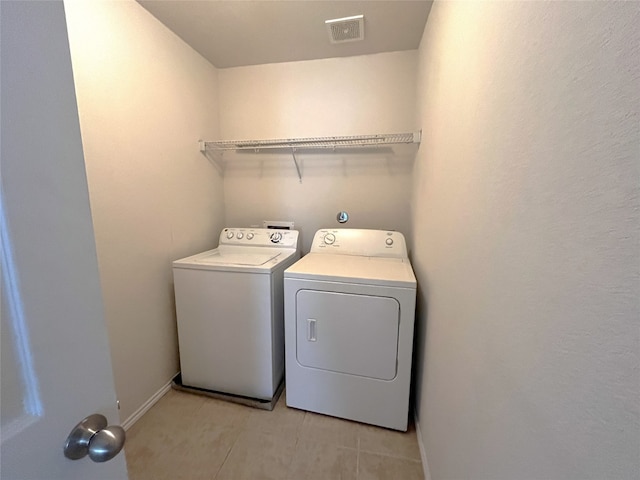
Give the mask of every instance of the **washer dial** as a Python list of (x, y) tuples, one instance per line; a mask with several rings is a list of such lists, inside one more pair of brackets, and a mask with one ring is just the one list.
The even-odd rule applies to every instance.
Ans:
[(270, 235), (270, 239), (272, 243), (279, 243), (282, 238), (282, 234), (279, 232), (275, 232), (271, 234)]

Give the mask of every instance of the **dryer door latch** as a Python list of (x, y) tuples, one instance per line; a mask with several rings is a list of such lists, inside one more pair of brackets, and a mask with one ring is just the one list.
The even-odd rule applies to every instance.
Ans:
[(316, 319), (307, 319), (307, 340), (312, 342), (316, 342), (317, 341), (316, 334)]

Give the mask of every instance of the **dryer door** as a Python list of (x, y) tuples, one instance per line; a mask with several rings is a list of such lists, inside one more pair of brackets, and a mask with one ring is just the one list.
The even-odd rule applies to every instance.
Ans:
[(400, 314), (399, 304), (395, 298), (309, 290), (299, 290), (296, 296), (296, 354), (298, 363), (307, 367), (384, 380), (391, 380), (396, 377), (397, 361), (398, 337)]

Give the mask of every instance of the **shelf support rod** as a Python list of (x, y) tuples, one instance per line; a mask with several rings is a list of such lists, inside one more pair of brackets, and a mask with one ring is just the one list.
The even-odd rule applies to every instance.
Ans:
[(302, 183), (302, 178), (300, 169), (296, 156), (296, 148), (294, 147), (292, 147), (292, 155), (294, 163), (296, 168), (300, 183)]

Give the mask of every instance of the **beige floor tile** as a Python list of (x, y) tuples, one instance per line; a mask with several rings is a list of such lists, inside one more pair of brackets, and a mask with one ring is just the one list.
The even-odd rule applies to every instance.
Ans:
[(212, 479), (221, 466), (239, 434), (240, 430), (204, 420), (200, 411), (205, 401), (204, 397), (171, 390), (128, 431), (125, 450), (130, 480), (165, 479)]
[(181, 392), (171, 389), (148, 411), (145, 414), (136, 425), (141, 422), (144, 424), (153, 423), (158, 423), (189, 420), (198, 417), (198, 411), (205, 401), (205, 397), (197, 395)]
[(126, 445), (143, 444), (153, 441), (157, 438), (162, 438), (171, 437), (180, 438), (187, 436), (197, 421), (197, 417), (191, 416), (180, 416), (173, 414), (168, 414), (161, 410), (157, 410), (152, 413), (148, 412), (127, 431)]
[(411, 422), (407, 432), (401, 432), (373, 426), (367, 426), (362, 429), (360, 435), (360, 450), (365, 452), (383, 454), (417, 460), (421, 459), (414, 425)]
[(286, 479), (293, 480), (356, 480), (357, 450), (340, 447), (334, 445), (306, 440), (302, 440), (298, 442)]
[(299, 438), (303, 440), (312, 440), (318, 442), (326, 443), (342, 447), (353, 448), (357, 448), (358, 444), (358, 437), (364, 425), (355, 422), (324, 415), (307, 412), (299, 433)]
[(277, 402), (277, 406), (278, 405), (286, 406), (286, 389), (283, 389), (283, 390)]
[(251, 414), (255, 409), (251, 407), (221, 400), (205, 397), (202, 405), (198, 411), (198, 420), (202, 422), (223, 426), (231, 426), (241, 428), (245, 425)]
[(401, 433), (286, 407), (284, 394), (271, 412), (200, 396), (171, 390), (128, 431), (125, 450), (130, 480), (247, 480), (273, 479), (306, 480), (343, 479), (347, 480), (394, 479), (410, 480), (423, 478), (415, 431), (412, 427), (408, 433)]
[(214, 480), (281, 480), (285, 478), (295, 451), (295, 438), (288, 438), (278, 435), (273, 435), (252, 431), (243, 431), (231, 450), (222, 467)]
[(189, 479), (198, 480), (213, 479), (223, 463), (239, 435), (239, 430), (229, 427), (219, 427), (203, 424), (192, 423), (188, 428), (171, 432), (161, 429), (150, 429), (136, 436), (126, 448), (127, 461), (131, 480), (150, 478), (161, 479)]
[(305, 417), (306, 412), (287, 407), (283, 395), (278, 402), (272, 411), (252, 409), (245, 423), (243, 428), (250, 431), (284, 436), (295, 440), (302, 425)]
[(423, 480), (424, 478), (421, 462), (417, 461), (361, 452), (359, 452), (358, 463), (358, 480)]

